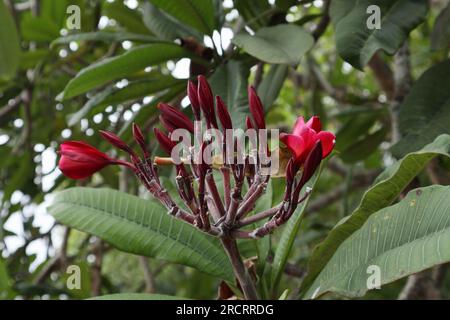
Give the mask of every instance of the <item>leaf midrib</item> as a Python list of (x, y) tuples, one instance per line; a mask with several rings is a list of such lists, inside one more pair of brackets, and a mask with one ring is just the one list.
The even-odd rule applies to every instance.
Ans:
[[(448, 217), (442, 228), (426, 234), (418, 238), (416, 238), (410, 241), (408, 239), (400, 245), (397, 245), (389, 249), (384, 251), (380, 254), (377, 254), (369, 259), (365, 259), (362, 263), (355, 265), (338, 272), (338, 275), (334, 277), (332, 276), (324, 280), (323, 284), (319, 283), (319, 286), (323, 286), (325, 284), (334, 282), (338, 279), (345, 278), (350, 272), (352, 273), (362, 266), (368, 264), (373, 261), (391, 253), (400, 250), (405, 247), (414, 246), (415, 243), (420, 243), (425, 242), (432, 238), (438, 234), (444, 234), (450, 230), (450, 225), (447, 224), (449, 219)], [(310, 286), (309, 291), (316, 286), (317, 281), (324, 272), (326, 268), (325, 266), (317, 276), (312, 285)], [(356, 233), (354, 233), (342, 243), (349, 241), (356, 237)], [(338, 252), (338, 249), (328, 261), (326, 266), (330, 265), (333, 258)], [(375, 219), (372, 219), (373, 215), (365, 223), (370, 224)], [(429, 229), (430, 225), (426, 228), (426, 232)], [(394, 279), (398, 279), (401, 277), (394, 277)], [(374, 248), (378, 251), (377, 246)], [(446, 215), (442, 214), (442, 218)], [(346, 256), (348, 250), (346, 248)], [(329, 290), (330, 288), (328, 285), (327, 287)], [(443, 198), (439, 201), (442, 202)], [(370, 225), (371, 228), (374, 225)], [(323, 292), (322, 294), (328, 291)], [(438, 227), (440, 223), (439, 221)]]
[[(323, 283), (319, 283), (320, 288), (321, 287), (329, 283), (336, 282), (336, 279), (346, 278), (346, 277), (350, 272), (352, 273), (362, 266), (369, 264), (375, 260), (379, 259), (384, 256), (396, 251), (400, 250), (405, 247), (408, 247), (412, 245), (416, 242), (420, 243), (424, 241), (427, 241), (440, 233), (443, 234), (450, 231), (450, 226), (446, 226), (446, 227), (440, 230), (435, 231), (424, 236), (402, 244), (402, 245), (397, 246), (383, 252), (383, 253), (370, 258), (362, 263), (350, 268), (348, 268), (338, 273), (337, 276), (326, 279)], [(327, 286), (328, 290), (319, 293), (323, 294), (329, 291), (332, 286)], [(324, 268), (315, 280), (319, 279), (321, 275), (325, 269)], [(394, 277), (392, 280), (399, 279), (404, 276), (400, 276), (398, 277)], [(310, 289), (316, 287), (314, 282)], [(345, 293), (348, 294), (348, 292)]]
[[(105, 209), (105, 210), (90, 206), (71, 201), (65, 200), (57, 203), (62, 204), (66, 204), (92, 210), (101, 213), (105, 213), (109, 216), (117, 220), (126, 222), (132, 224), (145, 231), (153, 233), (157, 237), (163, 235), (177, 243), (177, 239), (163, 232), (159, 229), (154, 229), (152, 226), (144, 224), (140, 224), (135, 221), (126, 219), (126, 218), (117, 215), (110, 211)], [(213, 259), (207, 257), (199, 250), (194, 246), (188, 242), (189, 243), (179, 242), (181, 244), (187, 247), (193, 251), (193, 252), (197, 253), (202, 257), (209, 261), (209, 263), (213, 263)], [(209, 243), (212, 247), (216, 249), (220, 249), (220, 248)], [(192, 233), (196, 231), (191, 229)], [(183, 224), (184, 222), (179, 221)]]
[(187, 0), (186, 3), (187, 5), (191, 7), (195, 14), (199, 19), (205, 28), (205, 31), (208, 32), (210, 31), (210, 28), (207, 23), (203, 16), (200, 13), (192, 2), (192, 0)]

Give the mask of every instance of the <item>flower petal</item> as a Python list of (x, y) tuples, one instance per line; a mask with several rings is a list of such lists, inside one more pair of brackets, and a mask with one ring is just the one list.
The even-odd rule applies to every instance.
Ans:
[(320, 120), (318, 116), (314, 116), (310, 118), (306, 124), (306, 126), (307, 126), (312, 129), (317, 133), (321, 131), (321, 124)]
[(305, 125), (299, 134), (303, 139), (305, 144), (305, 148), (309, 151), (308, 152), (314, 147), (314, 145), (318, 139), (316, 131)]
[(66, 156), (61, 156), (58, 166), (62, 173), (66, 176), (72, 179), (83, 179), (88, 177), (100, 170), (104, 167), (110, 163), (106, 162), (83, 162), (75, 160)]
[(305, 126), (304, 118), (301, 116), (299, 117), (298, 117), (295, 124), (294, 125), (293, 130), (293, 134), (298, 136), (302, 130)]
[(286, 146), (291, 152), (297, 163), (301, 161), (302, 160), (305, 149), (305, 143), (302, 137), (296, 135), (290, 134), (280, 134), (280, 139)]
[(318, 140), (319, 138), (322, 144), (322, 157), (324, 158), (330, 154), (334, 147), (335, 143), (335, 136), (333, 133), (326, 131), (322, 131), (317, 134)]
[(84, 142), (80, 141), (66, 141), (60, 145), (60, 149), (59, 153), (63, 156), (67, 156), (75, 161), (84, 162), (95, 162), (99, 163), (108, 162), (112, 159), (107, 155), (94, 147)]

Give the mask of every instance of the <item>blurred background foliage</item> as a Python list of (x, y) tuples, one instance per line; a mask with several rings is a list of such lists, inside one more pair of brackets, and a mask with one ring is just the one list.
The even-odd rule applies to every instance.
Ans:
[[(296, 289), (304, 275), (306, 263), (312, 249), (338, 221), (353, 211), (365, 191), (379, 173), (396, 159), (389, 148), (399, 140), (395, 131), (399, 121), (393, 107), (404, 98), (396, 87), (393, 73), (401, 58), (378, 50), (366, 65), (345, 56), (348, 43), (338, 44), (342, 37), (333, 21), (347, 4), (341, 1), (313, 0), (203, 0), (187, 1), (147, 0), (0, 0), (0, 7), (0, 289), (0, 298), (48, 299), (61, 298), (87, 298), (95, 295), (122, 292), (154, 292), (194, 298), (213, 298), (217, 296), (218, 280), (187, 267), (120, 252), (97, 238), (58, 224), (45, 210), (53, 192), (76, 185), (114, 188), (138, 195), (140, 191), (136, 180), (115, 168), (106, 168), (88, 181), (76, 182), (63, 177), (57, 167), (57, 147), (64, 140), (84, 140), (104, 151), (115, 153), (96, 133), (100, 129), (111, 130), (130, 142), (130, 124), (134, 121), (141, 125), (149, 138), (152, 126), (159, 126), (156, 104), (161, 101), (168, 102), (191, 114), (185, 94), (186, 80), (200, 74), (207, 75), (215, 93), (221, 95), (231, 109), (235, 126), (242, 125), (247, 111), (246, 88), (249, 83), (257, 88), (266, 109), (268, 126), (289, 131), (297, 116), (319, 115), (326, 130), (337, 132), (336, 152), (325, 169), (306, 212), (307, 216), (296, 239), (281, 288)], [(423, 13), (415, 11), (418, 20), (401, 50), (410, 65), (411, 79), (417, 79), (429, 68), (448, 59), (450, 39), (450, 10), (447, 1), (433, 0)], [(406, 281), (401, 280), (368, 294), (364, 298), (397, 298)], [(66, 268), (70, 263), (79, 265), (83, 274), (81, 290), (68, 290)], [(439, 159), (434, 162), (443, 184), (448, 184), (449, 160)], [(68, 21), (75, 11), (67, 11), (72, 4), (80, 8), (80, 28), (71, 30)], [(276, 204), (284, 189), (282, 179), (274, 181), (271, 201)], [(448, 65), (440, 65), (448, 73), (437, 81), (441, 89), (448, 91), (450, 71)], [(424, 186), (431, 184), (430, 176), (424, 171), (413, 184)], [(409, 142), (394, 149), (396, 158), (406, 153)], [(443, 128), (418, 147), (434, 140), (438, 133), (448, 133), (449, 121)], [(442, 293), (448, 299), (450, 279), (444, 279)], [(434, 106), (441, 109), (446, 122), (450, 106)], [(283, 230), (272, 235), (271, 243), (276, 244)], [(154, 140), (150, 138), (155, 154), (160, 153)], [(407, 32), (400, 41), (399, 46), (406, 40)], [(399, 80), (408, 84), (408, 78)]]

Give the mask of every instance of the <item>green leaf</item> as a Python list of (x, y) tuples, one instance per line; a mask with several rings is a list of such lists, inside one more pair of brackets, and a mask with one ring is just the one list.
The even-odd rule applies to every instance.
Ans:
[(238, 0), (233, 1), (234, 7), (238, 10), (239, 14), (252, 29), (254, 30), (258, 29), (263, 26), (267, 25), (273, 13), (276, 12), (267, 1), (258, 1)]
[(73, 97), (93, 89), (98, 86), (119, 78), (128, 77), (134, 73), (142, 70), (149, 66), (161, 63), (171, 59), (175, 59), (190, 56), (190, 53), (176, 44), (170, 44), (160, 43), (141, 46), (130, 50), (121, 55), (103, 60), (93, 64), (81, 70), (67, 85), (63, 92), (57, 99), (64, 100)]
[(40, 62), (49, 56), (50, 56), (50, 52), (46, 49), (35, 49), (37, 50), (21, 52), (20, 57), (20, 69), (23, 70), (33, 68)]
[(234, 279), (231, 266), (225, 253), (220, 246), (219, 241), (215, 238), (203, 233), (192, 226), (168, 215), (165, 210), (155, 201), (146, 200), (110, 189), (76, 188), (71, 188), (56, 194), (54, 200), (48, 210), (58, 221), (69, 226), (100, 237), (122, 251), (151, 257), (193, 267), (207, 274), (230, 281)]
[(450, 2), (441, 12), (436, 19), (431, 36), (431, 50), (438, 50), (447, 48), (450, 42)]
[[(332, 9), (330, 12), (332, 19), (335, 24), (336, 41), (336, 45), (338, 52), (343, 59), (358, 69), (362, 69), (377, 51), (381, 49), (390, 54), (394, 54), (400, 47), (406, 39), (411, 31), (417, 27), (423, 21), (427, 14), (428, 6), (426, 1), (418, 0), (337, 0), (332, 2)], [(377, 5), (381, 11), (380, 15), (381, 29), (368, 29), (367, 24), (371, 18), (371, 13), (367, 13), (367, 8), (372, 5)]]
[(399, 128), (402, 138), (398, 143), (391, 148), (391, 151), (395, 156), (400, 157), (409, 152), (417, 150), (434, 140), (439, 134), (450, 133), (450, 91), (442, 84), (450, 83), (450, 60), (447, 60), (430, 68), (417, 80), (404, 100), (400, 107), (399, 120)]
[(21, 26), (22, 36), (24, 40), (33, 41), (44, 42), (48, 42), (54, 40), (60, 36), (60, 27), (54, 22), (50, 19), (46, 17), (35, 17), (31, 15), (26, 15), (21, 21)]
[(15, 24), (13, 19), (11, 15), (4, 2), (0, 1), (0, 73), (0, 81), (7, 81), (14, 77), (19, 66), (20, 49), (19, 38)]
[(277, 64), (299, 64), (301, 57), (313, 46), (314, 41), (312, 36), (299, 26), (288, 24), (283, 24), (270, 27), (265, 27), (258, 30), (253, 36), (246, 34), (237, 34), (231, 42), (240, 47), (249, 54), (265, 62)]
[(335, 149), (341, 153), (342, 153), (358, 140), (364, 139), (368, 134), (369, 130), (375, 125), (377, 121), (380, 117), (380, 115), (376, 113), (363, 113), (361, 114), (351, 114), (351, 117), (349, 117), (338, 131), (336, 135), (336, 144)]
[(101, 103), (114, 92), (116, 86), (110, 86), (102, 91), (96, 94), (91, 98), (76, 112), (67, 116), (67, 126), (71, 127), (78, 124), (84, 117), (88, 115), (93, 108)]
[(212, 0), (193, 0), (177, 1), (155, 0), (150, 0), (151, 3), (175, 18), (181, 22), (194, 28), (205, 34), (210, 35), (215, 28), (214, 11), (214, 5)]
[(380, 269), (380, 285), (386, 284), (437, 265), (450, 261), (450, 221), (449, 217), (450, 197), (450, 186), (434, 186), (413, 190), (400, 202), (394, 205), (383, 209), (370, 216), (363, 226), (342, 243), (316, 279), (306, 295), (307, 298), (314, 298), (329, 292), (333, 292), (352, 297), (363, 296), (368, 290), (368, 279), (372, 272), (368, 267), (375, 266)]
[(142, 17), (139, 10), (135, 10), (131, 9), (122, 2), (124, 1), (116, 1), (112, 2), (105, 2), (103, 6), (103, 13), (110, 18), (114, 19), (116, 21), (127, 30), (134, 33), (148, 34), (150, 33), (143, 22)]
[(432, 143), (428, 145), (421, 150), (407, 155), (402, 159), (386, 169), (376, 180), (373, 186), (367, 190), (363, 196), (359, 205), (352, 214), (348, 216), (331, 230), (325, 240), (316, 247), (313, 252), (309, 261), (309, 272), (302, 285), (302, 290), (310, 288), (316, 278), (330, 260), (337, 249), (342, 243), (364, 224), (367, 219), (374, 213), (379, 210), (390, 205), (400, 194), (416, 175), (420, 173), (429, 161), (438, 155), (450, 156), (450, 135), (441, 135)]
[(142, 42), (149, 43), (166, 42), (153, 36), (133, 33), (127, 32), (117, 32), (99, 31), (96, 32), (91, 32), (71, 34), (66, 36), (55, 39), (52, 43), (51, 46), (58, 44), (67, 44), (74, 41), (91, 41), (114, 42), (121, 42), (127, 40), (137, 42)]
[(161, 294), (152, 294), (132, 293), (121, 293), (117, 294), (112, 294), (94, 297), (86, 300), (188, 300), (188, 299), (180, 297)]
[(355, 163), (363, 160), (367, 158), (374, 152), (378, 149), (379, 145), (384, 141), (388, 132), (388, 127), (383, 127), (378, 130), (365, 136), (361, 139), (357, 140), (344, 150), (340, 156), (343, 161), (347, 163)]
[(67, 7), (70, 5), (67, 0), (60, 0), (56, 1), (50, 0), (41, 0), (40, 7), (40, 14), (47, 19), (50, 20), (58, 26), (60, 27), (64, 27), (65, 20)]
[(23, 190), (24, 187), (33, 180), (34, 174), (34, 170), (32, 156), (28, 153), (24, 153), (26, 154), (22, 154), (20, 158), (10, 157), (8, 160), (13, 169), (12, 172), (11, 177), (9, 177), (8, 182), (5, 186), (3, 190), (3, 200), (9, 200), (13, 193), (17, 190)]
[(264, 107), (266, 111), (270, 109), (278, 96), (288, 73), (288, 65), (272, 65), (268, 73), (264, 77), (261, 83), (258, 88), (258, 94)]
[(174, 40), (178, 38), (185, 38), (190, 36), (194, 36), (198, 39), (202, 39), (202, 35), (176, 20), (164, 12), (153, 5), (149, 2), (145, 2), (143, 8), (143, 21), (147, 28), (153, 32), (158, 38), (168, 40)]
[(0, 256), (0, 299), (3, 300), (8, 299), (11, 292), (11, 286), (12, 282), (7, 269), (4, 259)]
[[(293, 245), (302, 221), (303, 220), (303, 216), (311, 195), (309, 195), (298, 207), (295, 212), (286, 224), (281, 233), (281, 236), (276, 249), (272, 267), (271, 277), (272, 287), (276, 290), (278, 289), (278, 285), (285, 268), (287, 261), (292, 250)], [(323, 164), (313, 178), (302, 188), (301, 195), (305, 194), (307, 188), (311, 188), (314, 190), (322, 172)]]
[(210, 78), (209, 81), (215, 95), (220, 95), (229, 109), (234, 128), (244, 128), (245, 118), (249, 113), (247, 95), (247, 89), (249, 70), (242, 62), (232, 60), (225, 64), (220, 66)]
[(330, 5), (329, 12), (332, 23), (336, 26), (339, 21), (343, 19), (346, 15), (350, 13), (356, 4), (357, 0), (333, 0)]
[(94, 96), (79, 110), (75, 113), (69, 116), (68, 122), (68, 126), (73, 126), (79, 123), (81, 119), (90, 114), (93, 114), (98, 111), (102, 111), (102, 108), (109, 105), (114, 105), (144, 97), (172, 87), (186, 81), (176, 79), (170, 76), (161, 76), (157, 77), (154, 77), (148, 80), (140, 80), (129, 83), (126, 87), (120, 88), (113, 86), (107, 88)]

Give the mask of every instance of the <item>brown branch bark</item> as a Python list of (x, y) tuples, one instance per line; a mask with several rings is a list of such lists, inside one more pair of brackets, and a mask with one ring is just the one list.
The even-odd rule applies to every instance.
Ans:
[(376, 53), (369, 62), (368, 65), (372, 70), (377, 81), (389, 100), (393, 100), (395, 92), (395, 88), (394, 75), (388, 64), (382, 59), (380, 53)]
[(246, 300), (257, 300), (258, 296), (254, 282), (246, 268), (243, 262), (237, 246), (236, 240), (229, 238), (221, 238), (221, 241), (226, 252), (229, 258), (236, 276), (244, 294)]
[(19, 108), (22, 101), (22, 93), (21, 93), (10, 102), (1, 108), (0, 109), (0, 118), (2, 118), (12, 112)]
[(312, 35), (316, 42), (323, 34), (324, 34), (330, 22), (329, 9), (331, 1), (332, 0), (325, 0), (324, 3), (323, 15), (313, 32)]
[(102, 281), (102, 277), (101, 272), (103, 260), (103, 241), (99, 238), (93, 249), (93, 253), (95, 257), (95, 260), (91, 268), (91, 292), (93, 296), (97, 296), (101, 295)]
[(142, 268), (144, 276), (145, 286), (145, 292), (148, 293), (154, 293), (155, 291), (155, 284), (154, 275), (150, 267), (149, 262), (147, 257), (141, 256), (139, 258)]
[(394, 79), (395, 87), (394, 96), (391, 102), (391, 106), (390, 110), (392, 130), (392, 143), (396, 143), (400, 140), (399, 121), (399, 117), (400, 107), (401, 103), (409, 91), (412, 83), (411, 67), (410, 60), (410, 54), (408, 40), (403, 45), (398, 51), (394, 57)]

